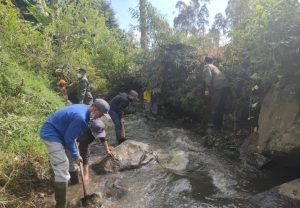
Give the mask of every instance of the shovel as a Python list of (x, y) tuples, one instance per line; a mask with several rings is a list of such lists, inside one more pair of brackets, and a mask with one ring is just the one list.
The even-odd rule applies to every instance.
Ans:
[(126, 138), (125, 131), (124, 122), (121, 122), (121, 138), (119, 143), (121, 144), (123, 142), (127, 140)]
[(122, 139), (126, 139), (125, 130), (124, 122), (121, 122), (121, 137)]
[[(81, 161), (79, 165), (81, 177), (84, 194), (84, 196), (85, 197), (81, 198), (82, 205), (85, 206), (89, 205), (90, 204), (95, 204), (93, 205), (97, 204), (101, 206), (100, 202), (98, 201), (100, 201), (100, 197), (99, 195), (95, 193), (91, 194), (88, 195), (86, 190), (86, 186), (83, 176), (83, 166)], [(78, 143), (76, 142), (75, 141), (77, 150), (79, 153)]]

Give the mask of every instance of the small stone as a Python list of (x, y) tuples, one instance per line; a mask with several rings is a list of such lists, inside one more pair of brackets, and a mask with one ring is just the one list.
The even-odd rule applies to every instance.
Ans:
[(40, 192), (39, 194), (38, 192), (38, 197), (41, 198), (45, 198), (45, 194)]

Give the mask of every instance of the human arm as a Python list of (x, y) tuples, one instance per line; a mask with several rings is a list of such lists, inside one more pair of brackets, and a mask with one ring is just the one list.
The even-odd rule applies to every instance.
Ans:
[[(76, 138), (80, 136), (87, 127), (85, 122), (80, 119), (74, 118), (70, 124), (69, 125), (64, 136), (65, 143), (71, 155), (71, 157), (77, 160), (78, 156), (79, 157), (81, 158), (76, 146)], [(81, 160), (82, 162), (82, 159)]]
[(100, 138), (102, 144), (104, 149), (105, 149), (106, 154), (109, 156), (114, 157), (114, 154), (110, 149), (108, 145), (108, 143), (105, 138)]

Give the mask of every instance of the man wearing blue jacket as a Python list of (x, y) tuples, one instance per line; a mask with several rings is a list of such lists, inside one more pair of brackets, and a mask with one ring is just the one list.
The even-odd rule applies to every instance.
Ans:
[(108, 114), (110, 107), (106, 101), (102, 99), (96, 99), (92, 105), (88, 106), (84, 104), (77, 104), (66, 107), (55, 112), (47, 118), (40, 131), (40, 136), (45, 144), (47, 149), (48, 154), (51, 165), (54, 172), (55, 182), (55, 192), (56, 208), (64, 208), (68, 205), (66, 200), (68, 181), (70, 178), (69, 168), (70, 162), (67, 155), (70, 154), (71, 158), (79, 164), (83, 160), (77, 150), (75, 140), (87, 130), (90, 118), (99, 118), (103, 115), (110, 118)]

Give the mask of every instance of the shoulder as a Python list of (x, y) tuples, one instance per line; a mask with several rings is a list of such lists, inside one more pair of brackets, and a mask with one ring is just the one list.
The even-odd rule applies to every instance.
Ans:
[(88, 79), (85, 77), (82, 78), (78, 81), (81, 83), (88, 83)]

